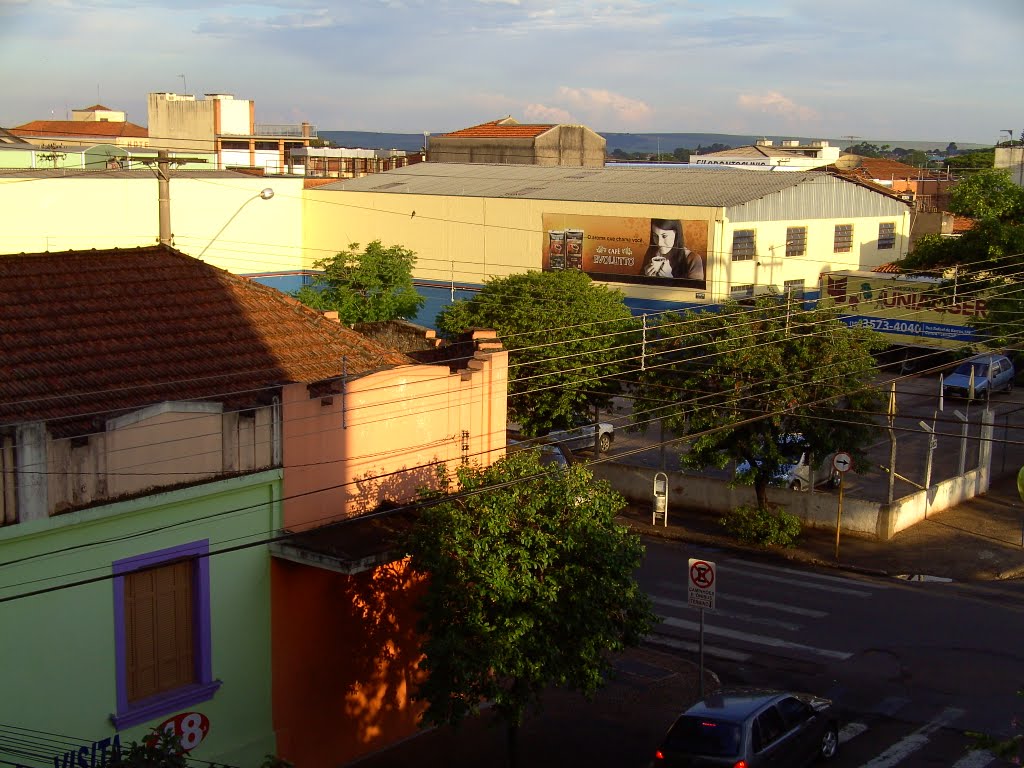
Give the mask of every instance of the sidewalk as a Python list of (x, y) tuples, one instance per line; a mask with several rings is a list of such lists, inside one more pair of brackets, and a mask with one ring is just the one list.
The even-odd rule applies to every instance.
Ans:
[[(744, 546), (725, 536), (716, 516), (670, 508), (668, 526), (651, 526), (650, 508), (628, 507), (619, 518), (640, 533), (741, 552), (745, 556), (819, 565), (881, 575), (976, 581), (1024, 577), (1024, 548), (1021, 543), (1023, 505), (1017, 493), (1015, 474), (996, 479), (989, 493), (922, 522), (887, 542), (851, 535), (841, 536), (839, 559), (835, 560), (835, 532), (806, 530), (795, 548)], [(580, 695), (562, 691), (549, 692), (542, 714), (529, 718), (519, 734), (520, 765), (538, 768), (584, 765), (594, 768), (642, 768), (675, 715), (698, 697), (698, 670), (694, 661), (649, 647), (639, 647), (617, 657), (615, 678), (589, 703)], [(414, 765), (418, 768), (466, 768), (479, 765), (507, 766), (504, 729), (494, 726), (487, 711), (456, 729), (440, 728), (420, 733), (397, 745), (349, 764), (353, 768), (394, 768)], [(705, 670), (706, 689), (715, 687), (714, 672)]]
[(842, 534), (839, 544), (839, 559), (835, 558), (836, 539), (834, 530), (804, 529), (796, 546), (789, 548), (743, 545), (725, 534), (716, 515), (669, 508), (669, 526), (652, 526), (650, 508), (632, 505), (623, 512), (621, 519), (642, 534), (660, 536), (701, 545), (741, 551), (753, 555), (891, 576), (944, 578), (959, 581), (984, 581), (1024, 577), (1024, 508), (1017, 491), (1015, 474), (1006, 474), (994, 480), (988, 493), (933, 516), (899, 533), (889, 542), (852, 534)]

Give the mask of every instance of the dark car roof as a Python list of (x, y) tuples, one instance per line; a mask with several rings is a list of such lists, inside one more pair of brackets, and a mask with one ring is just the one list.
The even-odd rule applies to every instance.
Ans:
[(734, 721), (744, 720), (767, 704), (794, 694), (776, 690), (753, 688), (726, 688), (707, 695), (704, 699), (694, 704), (682, 714), (687, 715), (695, 715)]

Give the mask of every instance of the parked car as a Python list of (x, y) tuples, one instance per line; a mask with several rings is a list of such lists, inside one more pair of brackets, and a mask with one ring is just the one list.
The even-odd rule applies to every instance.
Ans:
[(570, 452), (562, 446), (546, 442), (530, 441), (521, 441), (509, 439), (507, 443), (506, 453), (510, 454), (518, 451), (535, 449), (539, 451), (539, 459), (541, 464), (545, 466), (553, 466), (566, 469), (570, 464)]
[(838, 753), (838, 718), (831, 700), (811, 694), (776, 690), (734, 688), (720, 690), (710, 694), (684, 711), (667, 732), (650, 765), (654, 768), (678, 766), (689, 768), (720, 768), (778, 766), (788, 768), (800, 768), (821, 760), (833, 759)]
[(973, 371), (974, 397), (983, 397), (988, 394), (1001, 391), (1011, 392), (1014, 384), (1015, 370), (1012, 361), (1003, 354), (988, 354), (974, 358), (961, 364), (943, 382), (943, 392), (945, 396), (966, 398), (971, 397), (971, 376)]
[[(780, 453), (785, 459), (770, 479), (770, 484), (805, 492), (811, 488), (811, 474), (810, 453), (802, 435), (798, 433), (791, 433), (784, 436), (783, 443), (780, 447)], [(837, 487), (840, 480), (840, 474), (832, 465), (833, 452), (821, 457), (816, 466), (815, 479), (818, 483), (825, 482), (831, 487)], [(744, 461), (737, 465), (735, 474), (739, 481), (752, 481), (752, 472), (750, 464)]]
[(548, 443), (565, 447), (572, 451), (583, 450), (592, 450), (595, 443), (595, 428), (598, 432), (599, 452), (608, 452), (614, 440), (614, 428), (612, 424), (607, 422), (594, 422), (588, 421), (583, 417), (578, 417), (573, 425), (566, 429), (551, 430), (547, 434), (537, 438), (527, 438), (522, 436), (517, 426), (510, 423), (508, 433), (510, 438), (514, 440), (536, 442), (542, 441)]
[(609, 450), (614, 440), (614, 428), (612, 424), (607, 422), (590, 422), (581, 417), (570, 428), (562, 430), (552, 430), (545, 436), (550, 442), (566, 446), (571, 450), (580, 450), (593, 449), (595, 442), (595, 430), (597, 431), (598, 451), (603, 454)]

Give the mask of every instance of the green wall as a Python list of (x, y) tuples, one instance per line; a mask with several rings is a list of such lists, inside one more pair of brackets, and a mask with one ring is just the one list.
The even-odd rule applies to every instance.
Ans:
[[(112, 561), (207, 538), (211, 552), (265, 539), (280, 528), (280, 471), (273, 470), (0, 529), (0, 600), (99, 577), (97, 581), (0, 603), (0, 724), (70, 737), (65, 745), (51, 737), (35, 746), (38, 756), (25, 765), (51, 766), (62, 751), (114, 735), (109, 715), (116, 711), (113, 580), (109, 578)], [(183, 709), (205, 714), (211, 723), (208, 735), (192, 754), (199, 759), (254, 767), (275, 750), (271, 716), (270, 563), (266, 544), (209, 557), (213, 678), (223, 682), (211, 700)], [(150, 722), (126, 729), (120, 736), (122, 744), (144, 737), (149, 729), (178, 712), (167, 712)], [(0, 738), (0, 761), (20, 759), (4, 753), (6, 741)]]

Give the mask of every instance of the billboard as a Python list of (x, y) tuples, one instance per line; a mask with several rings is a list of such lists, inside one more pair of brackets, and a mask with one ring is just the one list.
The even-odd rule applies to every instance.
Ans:
[(971, 319), (988, 315), (985, 300), (974, 296), (955, 297), (939, 293), (940, 280), (902, 276), (887, 276), (850, 272), (836, 272), (821, 274), (821, 296), (833, 299), (842, 313), (844, 322), (870, 327), (886, 335), (892, 344), (938, 347), (956, 347), (976, 339)]
[(582, 271), (596, 280), (684, 287), (705, 290), (707, 283), (708, 222), (704, 220), (657, 219), (636, 217), (614, 217), (566, 214), (542, 214), (543, 238), (542, 270), (547, 271), (573, 269)]

